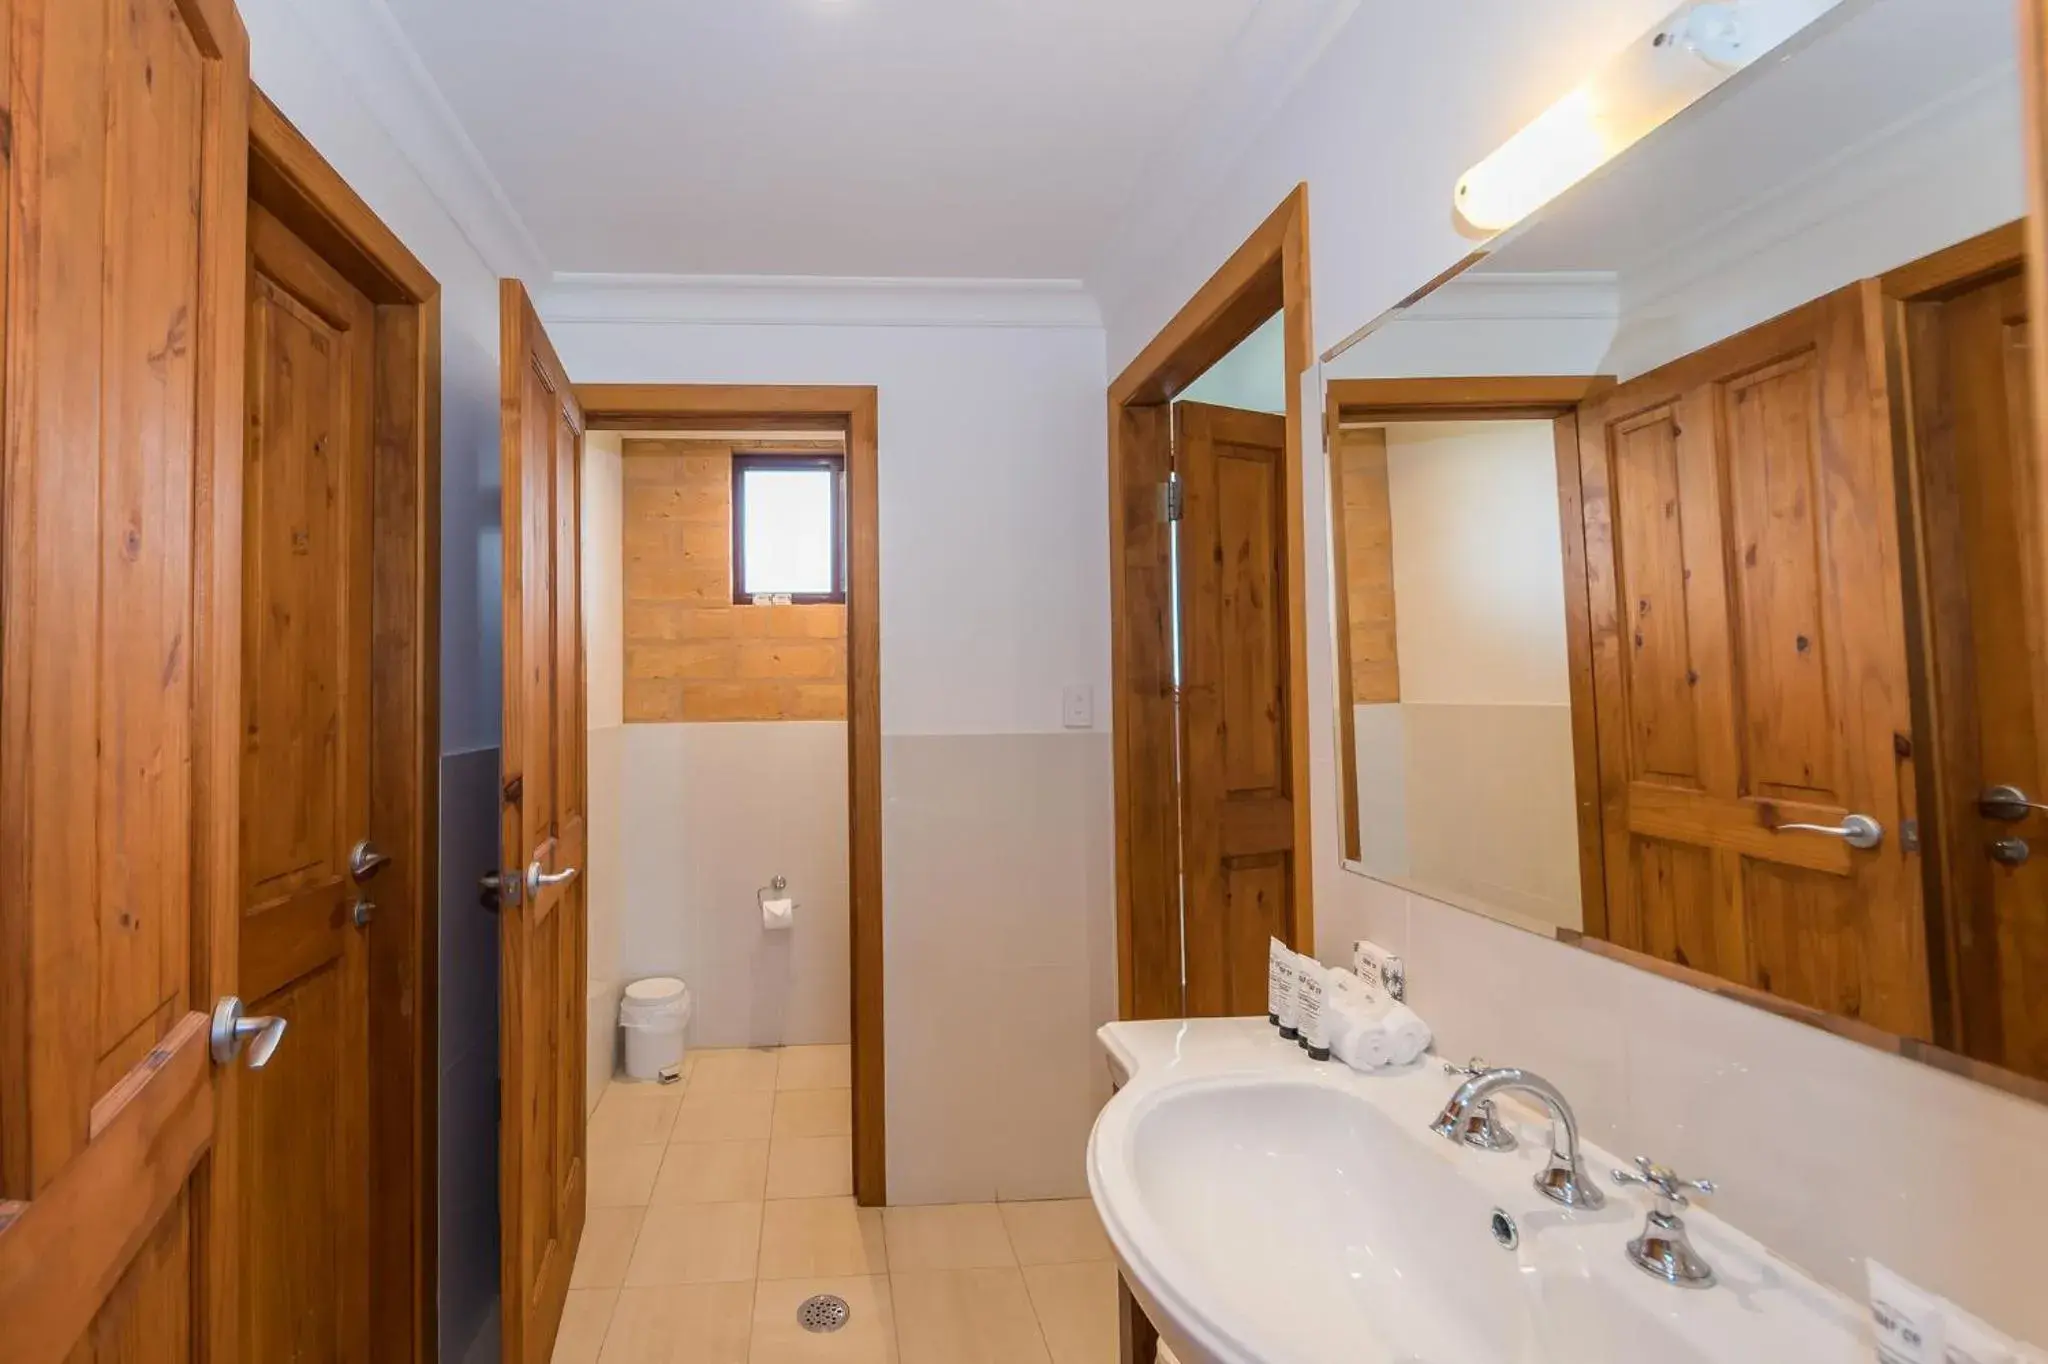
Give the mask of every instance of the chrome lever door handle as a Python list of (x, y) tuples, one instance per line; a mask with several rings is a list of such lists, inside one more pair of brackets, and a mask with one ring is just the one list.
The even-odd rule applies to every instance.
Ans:
[(1851, 814), (1844, 817), (1842, 824), (1838, 826), (1792, 823), (1772, 826), (1772, 832), (1805, 832), (1825, 835), (1842, 839), (1851, 847), (1861, 850), (1875, 849), (1883, 842), (1884, 827), (1876, 820), (1866, 815)]
[(216, 1064), (229, 1065), (241, 1053), (245, 1043), (249, 1044), (246, 1063), (251, 1070), (261, 1070), (270, 1061), (287, 1029), (287, 1019), (277, 1016), (245, 1016), (243, 1002), (235, 995), (221, 997), (213, 1013), (210, 1034), (210, 1053)]
[(1988, 788), (1978, 797), (1978, 806), (1981, 816), (2007, 822), (2021, 822), (2031, 813), (2048, 811), (2048, 804), (2032, 801), (2023, 789), (2011, 785), (2001, 785)]
[(384, 867), (391, 863), (391, 857), (378, 851), (371, 839), (363, 839), (354, 844), (349, 856), (349, 868), (352, 879), (359, 884), (372, 878)]
[(579, 874), (579, 868), (571, 867), (552, 873), (544, 872), (540, 860), (536, 859), (529, 864), (526, 873), (526, 891), (529, 900), (536, 899), (544, 888), (567, 884), (574, 881)]

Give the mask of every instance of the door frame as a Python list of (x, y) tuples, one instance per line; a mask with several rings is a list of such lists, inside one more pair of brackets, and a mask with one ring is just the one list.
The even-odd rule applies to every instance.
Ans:
[(1178, 1016), (1161, 979), (1144, 980), (1139, 958), (1178, 961), (1178, 951), (1149, 951), (1136, 926), (1137, 830), (1157, 818), (1160, 793), (1140, 780), (1143, 706), (1132, 681), (1144, 664), (1134, 632), (1142, 623), (1125, 590), (1126, 518), (1133, 512), (1124, 495), (1124, 474), (1145, 457), (1141, 446), (1161, 430), (1156, 414), (1276, 313), (1283, 314), (1286, 384), (1285, 529), (1287, 680), (1294, 872), (1287, 918), (1288, 941), (1298, 949), (1312, 950), (1314, 941), (1312, 811), (1308, 734), (1307, 617), (1305, 599), (1303, 456), (1306, 419), (1299, 380), (1315, 359), (1311, 316), (1307, 184), (1299, 184), (1108, 387), (1108, 475), (1118, 998), (1121, 1018)]
[(1347, 703), (1350, 673), (1350, 628), (1345, 606), (1345, 546), (1338, 433), (1340, 422), (1391, 423), (1427, 421), (1549, 421), (1553, 423), (1563, 568), (1583, 932), (1600, 937), (1607, 931), (1605, 871), (1593, 682), (1593, 657), (1578, 421), (1579, 406), (1615, 385), (1609, 376), (1506, 376), (1402, 379), (1332, 379), (1326, 384), (1325, 405), (1330, 552), (1337, 679), (1338, 808), (1343, 855), (1354, 862), (1361, 858), (1362, 830), (1358, 797), (1355, 706)]
[(264, 94), (252, 88), (249, 128), (249, 200), (273, 214), (369, 298), (376, 313), (372, 498), (371, 835), (394, 859), (378, 881), (379, 913), (370, 930), (370, 1347), (373, 1359), (429, 1361), (437, 1352), (437, 1208), (438, 1050), (441, 302), (438, 282)]
[(572, 386), (586, 417), (586, 429), (627, 433), (683, 427), (698, 430), (815, 430), (845, 434), (848, 526), (847, 675), (853, 1184), (857, 1204), (868, 1208), (887, 1204), (883, 885), (882, 862), (880, 583), (878, 492), (878, 390), (871, 386), (654, 384), (576, 384)]

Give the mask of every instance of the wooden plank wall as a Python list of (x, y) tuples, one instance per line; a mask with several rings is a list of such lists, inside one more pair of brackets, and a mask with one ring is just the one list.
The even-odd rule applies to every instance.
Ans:
[(846, 719), (846, 608), (842, 605), (756, 606), (733, 603), (731, 461), (735, 450), (840, 451), (839, 441), (642, 440), (623, 443), (624, 720), (628, 723), (732, 721), (837, 720)]
[(1396, 635), (1396, 607), (1393, 576), (1392, 537), (1386, 434), (1383, 428), (1340, 430), (1339, 460), (1346, 567), (1345, 603), (1350, 633), (1352, 682), (1351, 704), (1394, 703), (1401, 698)]

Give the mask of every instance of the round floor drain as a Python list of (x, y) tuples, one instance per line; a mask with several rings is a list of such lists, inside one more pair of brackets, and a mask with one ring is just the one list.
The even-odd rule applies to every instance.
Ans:
[(818, 1294), (807, 1299), (798, 1307), (797, 1320), (804, 1330), (814, 1333), (836, 1332), (845, 1326), (850, 1316), (850, 1307), (844, 1299), (834, 1294)]

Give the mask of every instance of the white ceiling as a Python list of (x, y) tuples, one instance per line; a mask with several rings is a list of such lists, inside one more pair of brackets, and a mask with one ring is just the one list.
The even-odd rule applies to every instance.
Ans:
[(551, 267), (566, 272), (1074, 279), (1085, 275), (1157, 159), (1174, 155), (1232, 84), (1233, 57), (1254, 19), (1270, 28), (1276, 11), (1308, 41), (1338, 0), (388, 0), (392, 12)]

